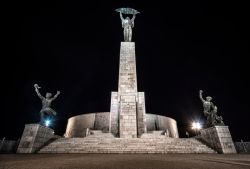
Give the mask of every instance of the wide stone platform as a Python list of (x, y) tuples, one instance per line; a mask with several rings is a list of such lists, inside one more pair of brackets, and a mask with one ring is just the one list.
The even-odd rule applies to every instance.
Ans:
[(226, 154), (228, 155), (222, 154), (8, 154), (2, 155), (0, 153), (0, 168), (3, 169), (250, 169), (250, 155)]
[(92, 131), (91, 130), (92, 134), (84, 138), (60, 138), (54, 141), (48, 145), (42, 148), (38, 153), (216, 153), (216, 152), (200, 142), (194, 138), (188, 138), (184, 139), (176, 138), (169, 138), (164, 135), (160, 135), (160, 132), (158, 131), (150, 133), (146, 133), (141, 136), (141, 138), (118, 138), (114, 137), (111, 133), (103, 133), (100, 131)]

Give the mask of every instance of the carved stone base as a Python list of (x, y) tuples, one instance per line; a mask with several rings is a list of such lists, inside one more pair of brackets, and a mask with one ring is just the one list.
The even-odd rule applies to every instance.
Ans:
[(17, 153), (33, 153), (40, 149), (40, 148), (52, 138), (56, 135), (54, 135), (54, 130), (50, 128), (43, 126), (39, 124), (26, 124), (17, 150)]
[(136, 117), (137, 119), (136, 112), (136, 100), (135, 96), (131, 95), (132, 96), (126, 95), (122, 95), (121, 98), (120, 108), (119, 115), (120, 113), (119, 120), (119, 133), (121, 138), (136, 138), (137, 136), (137, 128)]
[(225, 154), (232, 153), (236, 153), (236, 151), (230, 132), (227, 126), (216, 126), (205, 129), (202, 129), (200, 132), (200, 139), (204, 142), (209, 146), (215, 150), (219, 153)]

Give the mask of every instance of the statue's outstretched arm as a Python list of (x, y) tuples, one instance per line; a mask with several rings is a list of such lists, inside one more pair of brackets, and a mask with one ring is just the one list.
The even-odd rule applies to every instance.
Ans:
[(133, 16), (131, 20), (132, 25), (131, 25), (133, 29), (134, 25), (135, 16), (137, 15), (133, 14)]
[(40, 93), (38, 88), (41, 88), (36, 84), (34, 85), (35, 89), (35, 90), (37, 94), (40, 99), (44, 99), (44, 98)]
[(199, 92), (199, 96), (202, 102), (206, 102), (205, 101), (202, 96), (203, 91), (201, 89)]
[(122, 23), (122, 27), (124, 27), (124, 19), (121, 12), (120, 13), (120, 18)]
[(57, 91), (57, 92), (52, 99), (53, 100), (55, 100), (58, 96), (59, 94), (60, 96), (60, 91)]
[(133, 22), (134, 22), (136, 15), (134, 13), (133, 16), (131, 20)]
[(120, 13), (120, 16), (122, 23), (124, 19), (121, 12)]

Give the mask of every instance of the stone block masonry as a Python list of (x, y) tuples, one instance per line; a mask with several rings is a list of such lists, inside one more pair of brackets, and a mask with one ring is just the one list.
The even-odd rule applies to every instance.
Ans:
[(136, 69), (135, 50), (135, 43), (133, 42), (121, 42), (120, 55), (120, 61), (119, 74), (119, 78), (118, 93), (121, 94), (137, 94), (137, 82)]
[(215, 126), (206, 129), (202, 129), (200, 135), (200, 139), (203, 141), (212, 148), (216, 150), (218, 152), (224, 154), (232, 153), (236, 153), (236, 150), (233, 141), (231, 137), (230, 130), (229, 132), (228, 126)]
[(119, 132), (119, 128), (118, 123), (119, 125), (119, 120), (118, 115), (119, 107), (118, 92), (112, 92), (111, 95), (111, 101), (110, 114), (110, 118), (109, 131), (115, 135), (116, 136), (118, 136)]
[(112, 92), (111, 99), (110, 121), (110, 125), (109, 130), (113, 134), (122, 138), (135, 138), (141, 135), (146, 132), (145, 102), (144, 93), (142, 92), (137, 92), (137, 80), (136, 69), (135, 46), (135, 42), (121, 42), (120, 54), (119, 77), (118, 92)]
[(142, 134), (147, 132), (146, 119), (146, 115), (145, 100), (145, 96), (144, 92), (138, 92), (138, 96), (137, 109), (137, 126), (138, 136), (140, 137)]
[(26, 124), (17, 150), (17, 153), (33, 153), (40, 149), (46, 143), (52, 138), (55, 137), (53, 129), (43, 126), (39, 124)]
[(176, 138), (172, 138), (161, 135), (159, 131), (151, 133), (146, 133), (142, 134), (141, 138), (116, 138), (110, 133), (104, 133), (100, 131), (94, 131), (92, 134), (84, 138), (60, 138), (48, 145), (43, 147), (38, 153), (106, 153), (104, 154), (113, 153), (127, 153), (131, 154), (140, 153), (197, 153), (216, 153), (215, 151), (203, 144), (199, 141), (194, 138), (188, 138), (182, 139)]
[(136, 100), (135, 96), (132, 95), (132, 96), (125, 95), (124, 97), (122, 94), (121, 98), (120, 107), (119, 113), (120, 111), (120, 123), (119, 121), (120, 137), (123, 138), (135, 138), (137, 137), (137, 133), (136, 114)]

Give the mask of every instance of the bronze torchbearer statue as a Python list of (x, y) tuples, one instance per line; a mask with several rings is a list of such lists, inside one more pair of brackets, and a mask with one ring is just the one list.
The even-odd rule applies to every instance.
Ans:
[[(124, 30), (123, 32), (124, 34), (124, 41), (127, 42), (131, 42), (132, 38), (132, 29), (134, 26), (134, 22), (136, 14), (140, 13), (136, 10), (131, 8), (119, 8), (115, 10), (120, 13), (120, 17), (122, 22), (122, 26)], [(130, 17), (123, 18), (123, 14), (129, 14), (133, 15), (132, 19), (128, 18)]]
[(60, 93), (60, 91), (57, 91), (57, 92), (54, 96), (53, 98), (51, 93), (46, 93), (46, 96), (44, 97), (40, 94), (39, 89), (40, 88), (42, 88), (37, 85), (39, 84), (35, 84), (35, 86), (34, 84), (35, 90), (38, 96), (42, 101), (42, 109), (40, 111), (40, 124), (44, 124), (45, 116), (50, 116), (48, 117), (56, 116), (57, 113), (50, 107), (52, 102), (53, 101), (57, 98)]
[(202, 96), (203, 91), (201, 89), (199, 92), (199, 96), (203, 104), (203, 112), (207, 119), (206, 123), (206, 127), (211, 127), (217, 125), (224, 125), (223, 119), (222, 116), (218, 116), (217, 113), (217, 106), (216, 106), (211, 102), (212, 98), (211, 96), (207, 96), (205, 101)]

